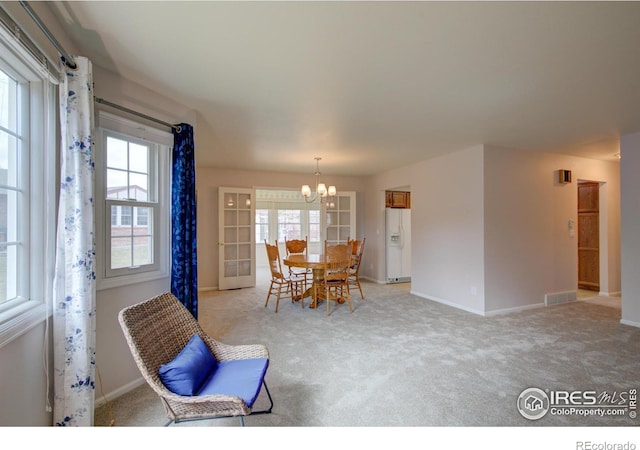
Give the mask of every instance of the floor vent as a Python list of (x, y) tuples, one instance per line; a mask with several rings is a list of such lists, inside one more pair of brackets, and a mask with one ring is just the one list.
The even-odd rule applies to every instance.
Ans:
[(564, 291), (566, 292), (553, 293), (545, 294), (545, 305), (547, 306), (554, 305), (571, 302), (577, 300), (577, 291)]

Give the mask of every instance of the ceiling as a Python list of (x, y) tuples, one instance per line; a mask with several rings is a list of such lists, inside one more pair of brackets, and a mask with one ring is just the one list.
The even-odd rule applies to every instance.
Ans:
[(364, 2), (287, 2), (138, 1), (132, 2), (58, 1), (48, 3), (80, 50), (97, 64), (192, 108), (198, 116), (195, 124), (198, 166), (313, 173), (316, 155), (322, 157), (320, 167), (324, 174), (369, 175), (480, 144), (615, 160), (620, 135), (640, 131), (640, 2)]

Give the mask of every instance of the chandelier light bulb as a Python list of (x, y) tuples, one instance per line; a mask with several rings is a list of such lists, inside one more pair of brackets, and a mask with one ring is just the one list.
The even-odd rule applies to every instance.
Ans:
[(322, 204), (325, 198), (335, 196), (337, 191), (334, 185), (327, 187), (325, 183), (321, 183), (319, 180), (321, 174), (319, 169), (319, 165), (320, 157), (315, 157), (316, 165), (316, 170), (314, 174), (315, 178), (315, 192), (312, 197), (312, 191), (310, 185), (302, 185), (301, 189), (301, 193), (304, 198), (305, 202), (312, 203), (318, 198)]

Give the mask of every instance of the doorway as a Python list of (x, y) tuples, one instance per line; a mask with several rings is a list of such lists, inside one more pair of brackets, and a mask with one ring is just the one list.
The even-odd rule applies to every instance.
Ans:
[(578, 186), (578, 279), (578, 289), (599, 292), (600, 290), (600, 241), (599, 236), (600, 206), (599, 195), (600, 185), (598, 182), (586, 181), (579, 181)]

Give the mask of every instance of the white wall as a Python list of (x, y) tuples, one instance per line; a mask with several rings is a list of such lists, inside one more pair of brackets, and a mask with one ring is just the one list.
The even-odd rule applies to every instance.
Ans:
[[(603, 182), (600, 201), (601, 213), (601, 284), (606, 294), (620, 292), (619, 189), (619, 163), (601, 161), (562, 155), (515, 150), (486, 146), (485, 151), (485, 262), (486, 312), (543, 304), (545, 294), (577, 290), (577, 236), (569, 237), (568, 220), (574, 220), (577, 228), (577, 189), (578, 179)], [(558, 169), (572, 170), (572, 184), (559, 184)]]
[(640, 327), (640, 277), (638, 271), (640, 263), (640, 149), (640, 133), (621, 136), (621, 179), (622, 241), (622, 323)]
[(476, 313), (483, 313), (485, 300), (484, 263), (484, 250), (483, 239), (484, 231), (483, 146), (477, 146), (472, 148), (425, 161), (413, 166), (412, 187), (412, 292)]
[(483, 232), (484, 228), (483, 157), (483, 146), (477, 146), (371, 177), (367, 180), (365, 213), (367, 242), (365, 252), (371, 259), (361, 269), (365, 277), (383, 282), (385, 263), (384, 228), (384, 190), (401, 186), (410, 186), (411, 195), (412, 263), (412, 293), (477, 313), (484, 312), (484, 287)]
[[(52, 413), (46, 412), (47, 384), (46, 375), (43, 363), (45, 336), (45, 325), (42, 323), (0, 348), (0, 426), (47, 426), (52, 424)], [(49, 360), (50, 364), (49, 371), (50, 377), (53, 358), (51, 351), (51, 342), (49, 338)], [(49, 393), (53, 394), (53, 385), (51, 385)], [(52, 336), (50, 328), (48, 335)]]
[[(412, 291), (416, 294), (480, 314), (500, 312), (543, 304), (545, 294), (577, 290), (577, 237), (568, 237), (568, 219), (577, 220), (577, 180), (601, 181), (601, 259), (601, 294), (614, 295), (620, 293), (620, 238), (619, 163), (615, 161), (602, 161), (556, 154), (541, 153), (487, 146), (478, 146), (367, 178), (365, 213), (368, 261), (361, 269), (364, 277), (384, 283), (384, 189), (409, 185), (412, 193)], [(559, 169), (572, 170), (573, 183), (560, 185), (557, 179)]]

